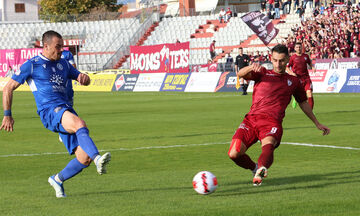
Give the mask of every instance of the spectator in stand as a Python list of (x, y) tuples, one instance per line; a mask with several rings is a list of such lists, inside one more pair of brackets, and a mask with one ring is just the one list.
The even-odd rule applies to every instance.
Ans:
[[(239, 54), (236, 58), (235, 63), (235, 72), (238, 73), (240, 69), (245, 68), (243, 67), (249, 66), (249, 65), (251, 61), (248, 55), (247, 55), (243, 53), (243, 49), (241, 46), (239, 49)], [(242, 88), (243, 94), (241, 95), (247, 95), (247, 91), (248, 85), (247, 81), (242, 78), (240, 78), (240, 87)]]
[[(313, 6), (313, 0), (308, 0), (307, 5), (309, 5), (309, 9), (310, 7), (312, 10)], [(307, 7), (306, 5), (305, 9)]]
[(298, 10), (299, 16), (302, 22), (306, 21), (305, 20), (304, 16), (305, 12), (305, 9), (302, 5)]
[(214, 39), (213, 41), (210, 45), (210, 54), (212, 61), (214, 59), (216, 55), (215, 50), (215, 45), (216, 41)]
[(296, 11), (300, 4), (299, 5), (299, 0), (294, 0), (294, 5), (293, 10)]
[(226, 17), (226, 13), (223, 7), (219, 13), (219, 22), (222, 23), (225, 21)]
[(320, 0), (315, 0), (315, 9), (316, 7), (320, 8)]
[(260, 56), (261, 56), (259, 52), (260, 51), (256, 51), (254, 56), (253, 57), (253, 61), (251, 62), (254, 62), (259, 63), (260, 61)]
[(272, 56), (270, 50), (268, 50), (267, 53), (267, 57), (270, 62), (272, 58)]
[(232, 56), (229, 54), (227, 54), (227, 56), (225, 66), (225, 71), (228, 72), (233, 72), (233, 65), (234, 61)]
[(226, 23), (229, 22), (229, 21), (232, 16), (232, 12), (230, 8), (228, 8), (228, 10), (226, 12), (225, 18), (226, 20), (225, 21)]
[(283, 14), (288, 14), (290, 13), (292, 0), (283, 0), (282, 3), (282, 8)]
[(269, 19), (274, 19), (274, 16), (272, 12), (269, 8), (265, 9), (267, 10), (267, 15)]
[(176, 39), (176, 44), (181, 43), (179, 39)]
[(261, 12), (265, 13), (266, 11), (266, 0), (260, 0)]
[(274, 0), (275, 15), (274, 19), (275, 18), (276, 19), (280, 19), (280, 7), (281, 1), (279, 0)]
[(266, 7), (266, 9), (270, 11), (271, 12), (273, 8), (274, 0), (267, 0)]

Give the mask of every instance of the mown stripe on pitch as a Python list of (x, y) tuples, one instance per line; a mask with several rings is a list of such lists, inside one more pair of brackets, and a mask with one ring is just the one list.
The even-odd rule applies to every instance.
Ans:
[[(151, 146), (145, 147), (127, 148), (107, 149), (103, 150), (99, 150), (99, 152), (114, 151), (129, 151), (140, 150), (157, 149), (178, 148), (187, 147), (202, 146), (217, 145), (230, 144), (230, 142), (217, 142), (215, 143), (191, 144), (172, 145), (168, 146)], [(289, 145), (302, 146), (311, 147), (330, 148), (337, 149), (356, 150), (360, 150), (360, 148), (348, 147), (338, 146), (326, 145), (322, 145), (306, 143), (286, 142), (281, 142), (281, 144)], [(54, 155), (63, 154), (67, 154), (67, 152), (47, 152), (45, 153), (36, 153), (22, 154), (18, 154), (0, 155), (1, 158), (10, 157), (24, 157), (37, 156)]]

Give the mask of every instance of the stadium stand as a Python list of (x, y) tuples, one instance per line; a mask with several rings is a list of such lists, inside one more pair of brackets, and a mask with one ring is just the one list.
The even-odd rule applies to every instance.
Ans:
[(138, 18), (124, 18), (117, 20), (105, 20), (97, 21), (75, 22), (63, 22), (47, 23), (41, 22), (25, 23), (8, 23), (0, 25), (0, 49), (7, 49), (30, 48), (34, 46), (36, 40), (40, 40), (42, 33), (48, 30), (54, 30), (62, 34), (64, 38), (84, 38), (85, 42), (80, 49), (78, 62), (76, 58), (75, 60), (80, 70), (95, 70), (101, 68), (117, 50), (122, 45), (129, 44), (130, 39), (141, 25)]
[[(218, 1), (214, 0), (207, 5), (210, 15), (182, 16), (167, 17), (165, 12), (161, 21), (159, 14), (155, 13), (145, 18), (138, 14), (134, 17), (110, 20), (75, 22), (57, 22), (53, 23), (39, 22), (7, 23), (0, 24), (0, 49), (34, 48), (34, 42), (40, 39), (43, 32), (51, 29), (59, 32), (66, 38), (83, 38), (84, 43), (80, 47), (78, 55), (75, 59), (80, 70), (92, 71), (110, 68), (117, 68), (130, 69), (130, 63), (129, 54), (131, 45), (150, 45), (166, 43), (174, 43), (178, 40), (182, 42), (190, 41), (190, 65), (207, 64), (210, 58), (209, 47), (211, 41), (216, 40), (216, 55), (215, 62), (226, 63), (226, 54), (230, 54), (235, 60), (239, 46), (244, 47), (244, 53), (254, 56), (257, 50), (261, 55), (277, 43), (294, 43), (294, 37), (298, 37), (308, 27), (303, 25), (311, 25), (310, 21), (302, 23), (299, 15), (293, 9), (290, 14), (282, 15), (280, 19), (272, 21), (280, 31), (276, 38), (267, 47), (260, 41), (240, 18), (245, 13), (239, 13), (227, 23), (219, 23), (218, 18), (214, 5)], [(313, 20), (313, 9), (308, 8), (305, 11), (305, 19)], [(353, 44), (347, 50), (353, 56), (360, 52), (353, 48)], [(349, 15), (345, 9), (341, 9), (341, 15), (345, 16)], [(170, 10), (168, 5), (174, 4), (169, 1), (166, 11)], [(332, 14), (330, 12), (329, 19), (335, 19)], [(355, 9), (356, 19), (360, 19)], [(319, 16), (317, 20), (323, 20)], [(318, 47), (320, 53), (322, 48)], [(354, 43), (359, 44), (355, 39)], [(312, 51), (311, 47), (308, 51)]]

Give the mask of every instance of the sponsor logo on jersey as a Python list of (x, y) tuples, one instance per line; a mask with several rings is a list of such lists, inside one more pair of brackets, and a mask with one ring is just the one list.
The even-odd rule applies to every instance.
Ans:
[(244, 129), (249, 130), (244, 123), (241, 123), (239, 127), (239, 129)]

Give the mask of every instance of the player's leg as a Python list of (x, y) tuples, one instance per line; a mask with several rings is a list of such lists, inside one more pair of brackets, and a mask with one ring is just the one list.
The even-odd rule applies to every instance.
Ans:
[(306, 93), (308, 100), (308, 102), (312, 109), (313, 109), (314, 105), (314, 100), (312, 92), (312, 90), (307, 90)]
[(234, 161), (237, 165), (245, 169), (249, 169), (252, 171), (254, 171), (256, 169), (256, 165), (254, 161), (245, 153), (247, 149), (246, 145), (239, 139), (233, 139), (230, 146), (228, 153), (230, 159)]
[(72, 113), (69, 111), (65, 111), (62, 117), (61, 123), (63, 127), (67, 132), (76, 134), (77, 140), (82, 150), (87, 154), (90, 159), (94, 161), (96, 166), (97, 166), (97, 170), (99, 174), (103, 174), (106, 173), (106, 166), (109, 162), (111, 160), (111, 156), (109, 152), (104, 154), (105, 155), (101, 156), (100, 155), (96, 146), (93, 141), (90, 137), (88, 128), (86, 126), (85, 122), (76, 115)]
[(277, 142), (275, 138), (271, 136), (268, 136), (261, 140), (262, 146), (262, 151), (259, 157), (258, 162), (258, 168), (256, 172), (255, 173), (253, 180), (253, 185), (255, 186), (259, 186), (262, 184), (262, 180), (266, 177), (267, 177), (267, 169), (271, 166), (273, 162), (275, 146), (277, 145)]
[(245, 93), (243, 94), (247, 95), (247, 91), (248, 87), (249, 86), (248, 81), (244, 80), (244, 83)]
[(55, 189), (57, 198), (58, 197), (65, 197), (64, 187), (63, 186), (63, 182), (71, 178), (80, 173), (83, 169), (88, 167), (91, 162), (91, 160), (89, 156), (84, 152), (78, 144), (75, 134), (71, 134), (59, 133), (60, 137), (62, 138), (63, 142), (69, 153), (70, 154), (71, 154), (75, 153), (76, 157), (67, 164), (65, 168), (55, 175), (51, 176), (48, 180), (51, 185)]
[(260, 139), (262, 146), (262, 151), (258, 159), (258, 169), (253, 179), (254, 186), (258, 186), (261, 185), (262, 181), (267, 175), (267, 171), (273, 163), (274, 157), (274, 151), (280, 143), (283, 131), (281, 123), (280, 123), (273, 119), (269, 118), (265, 118), (263, 119), (259, 119), (256, 123), (256, 127), (258, 131), (258, 136)]
[(261, 140), (262, 146), (262, 151), (259, 157), (258, 162), (259, 167), (265, 166), (267, 169), (272, 165), (274, 156), (273, 157), (275, 148), (276, 147), (278, 142), (277, 141), (273, 136), (267, 136)]
[(304, 87), (305, 92), (306, 90), (307, 99), (308, 97), (308, 102), (312, 109), (313, 109), (314, 105), (314, 101), (312, 91), (313, 93), (313, 88), (311, 80), (305, 80), (303, 85)]
[(248, 86), (246, 82), (243, 78), (240, 78), (240, 87), (242, 88), (243, 94), (241, 95), (247, 95), (247, 88)]
[(244, 119), (244, 120), (236, 131), (232, 139), (232, 140), (228, 153), (229, 158), (234, 161), (237, 165), (245, 169), (248, 169), (252, 171), (256, 170), (256, 164), (246, 153), (247, 149), (254, 143), (258, 140), (256, 138), (254, 133), (247, 118)]

